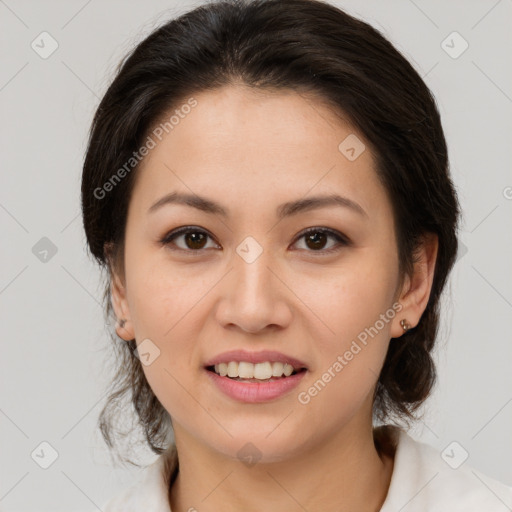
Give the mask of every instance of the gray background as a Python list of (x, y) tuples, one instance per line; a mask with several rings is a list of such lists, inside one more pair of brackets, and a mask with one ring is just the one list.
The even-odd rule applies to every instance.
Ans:
[[(0, 510), (47, 511), (91, 510), (139, 477), (137, 472), (114, 468), (96, 427), (97, 416), (103, 404), (109, 375), (108, 338), (104, 331), (99, 271), (87, 257), (79, 210), (80, 176), (87, 134), (94, 111), (122, 56), (157, 25), (201, 2), (134, 1), (50, 1), (0, 0), (1, 65), (0, 78), (2, 185), (0, 192), (1, 247), (0, 298), (2, 338), (0, 416)], [(376, 1), (340, 1), (335, 4), (378, 27), (412, 62), (437, 97), (449, 146), (452, 170), (464, 212), (461, 239), (463, 246), (449, 284), (438, 352), (440, 381), (422, 420), (411, 433), (436, 447), (440, 453), (455, 440), (450, 457), (457, 459), (468, 451), (467, 464), (512, 486), (512, 335), (511, 217), (512, 199), (511, 148), (512, 72), (510, 64), (512, 1)], [(49, 32), (60, 46), (45, 60), (30, 46), (43, 30)], [(49, 469), (42, 469), (30, 455), (46, 440), (59, 455)], [(470, 44), (458, 58), (450, 57), (440, 44), (455, 30)], [(58, 251), (54, 255), (41, 253), (48, 241), (39, 242), (46, 236)], [(460, 50), (461, 40), (448, 39), (452, 52)], [(156, 456), (141, 452), (148, 463)]]

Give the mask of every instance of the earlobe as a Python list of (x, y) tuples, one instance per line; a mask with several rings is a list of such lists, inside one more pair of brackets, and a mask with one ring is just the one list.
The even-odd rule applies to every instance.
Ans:
[(417, 325), (428, 303), (432, 286), (438, 249), (438, 236), (434, 233), (428, 233), (423, 236), (423, 240), (415, 253), (416, 261), (414, 264), (413, 275), (406, 278), (399, 301), (403, 307), (393, 324), (391, 333), (392, 337), (398, 337)]
[(125, 341), (128, 341), (134, 339), (133, 328), (132, 330), (131, 323), (127, 319), (121, 318), (116, 323), (116, 333), (119, 337)]

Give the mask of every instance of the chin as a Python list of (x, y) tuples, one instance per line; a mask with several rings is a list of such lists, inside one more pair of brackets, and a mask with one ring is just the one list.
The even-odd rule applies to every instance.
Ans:
[(203, 439), (203, 441), (210, 446), (212, 450), (216, 451), (223, 456), (230, 459), (243, 462), (248, 468), (257, 463), (274, 463), (284, 461), (303, 451), (304, 441), (298, 438), (296, 434), (285, 429), (278, 433), (281, 427), (274, 428), (283, 420), (281, 418), (268, 428), (267, 425), (259, 429), (257, 424), (249, 431), (231, 429), (227, 425), (227, 430), (231, 433), (233, 437), (221, 434), (222, 438), (210, 439)]

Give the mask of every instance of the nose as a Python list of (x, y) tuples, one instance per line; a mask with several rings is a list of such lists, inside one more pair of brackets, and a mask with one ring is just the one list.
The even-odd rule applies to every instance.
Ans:
[(221, 293), (221, 299), (216, 312), (218, 322), (225, 328), (237, 328), (245, 332), (253, 334), (269, 330), (273, 330), (287, 327), (292, 320), (292, 312), (290, 302), (291, 291), (284, 283), (277, 266), (269, 252), (263, 251), (255, 261), (248, 262), (236, 252), (233, 257), (232, 269), (222, 284)]

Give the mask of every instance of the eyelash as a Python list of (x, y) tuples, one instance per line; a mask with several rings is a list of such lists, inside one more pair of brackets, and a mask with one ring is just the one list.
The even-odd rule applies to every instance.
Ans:
[[(328, 249), (315, 250), (306, 250), (312, 254), (327, 255), (338, 251), (343, 247), (351, 245), (349, 239), (340, 233), (329, 228), (311, 227), (301, 232), (295, 239), (294, 244), (307, 235), (314, 233), (321, 233), (326, 234), (335, 239), (338, 243), (337, 245)], [(171, 242), (181, 235), (192, 233), (202, 233), (209, 237), (213, 240), (213, 237), (206, 231), (200, 228), (193, 226), (184, 226), (172, 231), (159, 241), (162, 245), (166, 246), (172, 250), (185, 252), (188, 253), (201, 253), (207, 249), (193, 249), (171, 248)]]

